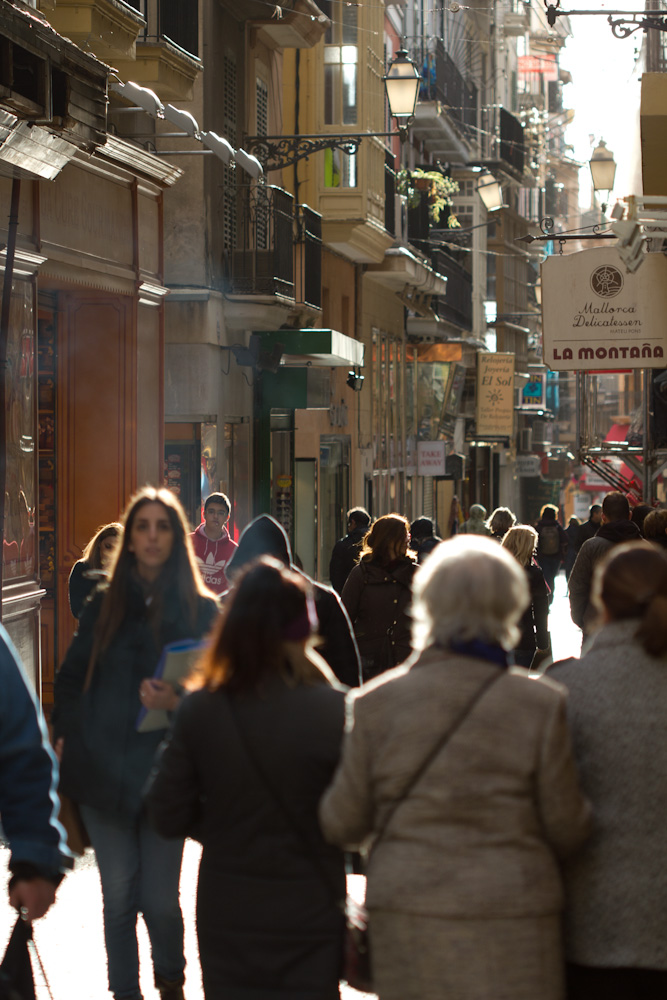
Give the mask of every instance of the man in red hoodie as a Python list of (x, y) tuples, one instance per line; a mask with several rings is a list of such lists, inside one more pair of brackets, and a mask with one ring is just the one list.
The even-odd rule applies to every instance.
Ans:
[(228, 497), (222, 493), (213, 493), (207, 497), (204, 506), (204, 521), (190, 536), (199, 568), (206, 586), (216, 594), (223, 594), (229, 587), (225, 573), (225, 568), (237, 545), (230, 537), (226, 526), (229, 519), (231, 506)]

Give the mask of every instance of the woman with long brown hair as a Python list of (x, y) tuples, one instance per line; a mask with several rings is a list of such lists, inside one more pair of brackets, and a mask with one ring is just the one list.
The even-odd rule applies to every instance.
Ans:
[(122, 534), (123, 528), (119, 522), (112, 522), (98, 528), (83, 550), (81, 558), (73, 565), (68, 582), (68, 592), (70, 608), (75, 618), (80, 619), (86, 601), (97, 585), (106, 578), (106, 571), (111, 562), (114, 551)]
[(410, 549), (410, 528), (408, 520), (400, 514), (392, 513), (377, 519), (364, 539), (360, 561), (351, 571), (343, 588), (342, 599), (353, 625), (362, 663), (362, 674), (365, 681), (404, 661), (411, 653), (410, 620), (407, 612), (411, 599), (411, 586), (417, 563)]
[(311, 635), (317, 623), (311, 589), (307, 579), (265, 555), (236, 578), (214, 637), (189, 687), (193, 692), (183, 701), (147, 797), (149, 814), (162, 836), (193, 836), (203, 844), (197, 899), (197, 929), (206, 1000), (247, 997), (256, 1000), (338, 1000), (344, 922), (341, 904), (345, 894), (343, 854), (325, 844), (317, 822), (317, 804), (338, 763), (344, 723), (344, 693), (325, 661), (311, 649)]
[(97, 857), (104, 899), (104, 920), (110, 990), (116, 1000), (141, 1000), (136, 925), (138, 913), (142, 912), (151, 940), (155, 979), (162, 1000), (182, 1000), (184, 976), (183, 927), (178, 895), (183, 841), (169, 841), (156, 834), (145, 819), (141, 796), (158, 746), (166, 730), (136, 731), (140, 708), (174, 710), (181, 699), (172, 685), (152, 677), (164, 646), (176, 640), (201, 638), (210, 628), (218, 610), (214, 597), (204, 588), (187, 536), (188, 528), (182, 508), (171, 491), (146, 487), (131, 500), (123, 518), (124, 532), (109, 570), (109, 581), (98, 588), (84, 608), (79, 627), (56, 678), (53, 723), (57, 751), (61, 758), (61, 790), (77, 803)]

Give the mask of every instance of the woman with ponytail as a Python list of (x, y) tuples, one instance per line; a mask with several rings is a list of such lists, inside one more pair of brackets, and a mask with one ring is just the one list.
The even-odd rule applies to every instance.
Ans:
[(592, 597), (601, 615), (602, 626), (582, 658), (554, 664), (549, 676), (569, 687), (568, 712), (583, 789), (594, 807), (594, 835), (566, 869), (565, 945), (568, 962), (568, 1000), (664, 1000), (667, 994), (667, 837), (664, 832), (667, 808), (667, 554), (645, 541), (616, 546), (596, 571)]
[(181, 696), (168, 682), (152, 678), (165, 645), (182, 639), (200, 639), (210, 629), (217, 614), (216, 598), (203, 585), (193, 554), (184, 512), (175, 496), (169, 490), (144, 487), (130, 502), (123, 518), (122, 538), (112, 558), (108, 582), (99, 585), (84, 607), (78, 629), (57, 675), (52, 719), (57, 752), (61, 760), (61, 790), (77, 804), (96, 855), (102, 885), (109, 986), (115, 1000), (141, 1000), (136, 929), (137, 916), (141, 911), (150, 936), (155, 982), (162, 1000), (184, 1000), (183, 924), (178, 895), (183, 842), (161, 838), (147, 823), (141, 796), (156, 751), (166, 732), (165, 728), (139, 733), (136, 723), (141, 707), (174, 711)]

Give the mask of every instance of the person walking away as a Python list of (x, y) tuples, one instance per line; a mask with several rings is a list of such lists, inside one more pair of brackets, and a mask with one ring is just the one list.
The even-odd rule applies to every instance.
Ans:
[(361, 669), (359, 653), (350, 621), (340, 598), (334, 590), (313, 580), (294, 565), (290, 542), (284, 529), (276, 520), (268, 515), (260, 515), (245, 528), (240, 537), (238, 548), (227, 567), (232, 584), (237, 574), (250, 563), (263, 555), (271, 556), (301, 575), (313, 589), (318, 622), (318, 633), (322, 641), (319, 651), (341, 683), (350, 687), (361, 684)]
[(664, 723), (667, 713), (667, 553), (643, 541), (614, 546), (596, 566), (592, 602), (604, 621), (582, 658), (554, 664), (548, 675), (568, 687), (567, 707), (575, 754), (584, 790), (591, 802), (595, 817), (594, 834), (578, 856), (566, 866), (565, 948), (568, 965), (568, 1000), (663, 1000), (667, 995), (667, 951), (664, 944), (667, 927), (667, 840), (663, 832), (667, 807), (667, 734)]
[(370, 847), (366, 896), (375, 987), (381, 1000), (564, 1000), (561, 925), (563, 894), (559, 863), (582, 844), (590, 829), (590, 809), (579, 789), (566, 722), (564, 689), (547, 679), (530, 679), (525, 671), (509, 666), (507, 651), (517, 644), (517, 622), (530, 600), (525, 572), (509, 552), (489, 539), (462, 536), (442, 543), (418, 571), (414, 584), (413, 637), (416, 652), (409, 661), (348, 696), (348, 718), (340, 765), (319, 809), (324, 836), (338, 847)]
[(70, 609), (74, 618), (80, 618), (86, 601), (98, 583), (106, 578), (106, 569), (112, 557), (122, 531), (122, 525), (118, 522), (112, 522), (99, 528), (84, 548), (81, 559), (76, 562), (72, 568), (68, 582), (68, 593)]
[(569, 581), (569, 577), (576, 558), (578, 549), (577, 544), (578, 535), (581, 524), (579, 518), (573, 515), (569, 520), (568, 527), (564, 529), (568, 539), (568, 545), (565, 556), (564, 567), (566, 581)]
[(311, 637), (317, 625), (310, 584), (305, 577), (264, 556), (237, 577), (211, 645), (189, 686), (192, 691), (180, 708), (147, 796), (148, 814), (162, 836), (195, 836), (203, 844), (197, 896), (197, 930), (206, 999), (246, 998), (254, 1000), (338, 1000), (344, 919), (340, 903), (346, 894), (343, 853), (325, 843), (317, 822), (317, 804), (333, 775), (339, 757), (344, 723), (344, 691), (321, 656), (312, 650)]
[(637, 504), (632, 508), (631, 517), (631, 521), (636, 524), (643, 536), (644, 533), (643, 527), (646, 517), (652, 512), (653, 508), (646, 504)]
[(498, 541), (502, 542), (506, 533), (516, 522), (516, 517), (512, 511), (506, 507), (498, 507), (493, 512), (485, 524), (489, 530), (491, 537)]
[(73, 861), (65, 842), (65, 832), (57, 818), (59, 805), (56, 791), (58, 780), (58, 766), (49, 742), (41, 712), (16, 650), (4, 626), (0, 625), (0, 784), (0, 814), (4, 836), (10, 848), (8, 896), (10, 905), (19, 911), (24, 911), (25, 919), (30, 922), (43, 916), (54, 902), (57, 888), (65, 872), (72, 867)]
[(408, 611), (411, 599), (411, 583), (418, 564), (409, 548), (410, 539), (409, 522), (402, 515), (394, 513), (378, 518), (365, 538), (360, 561), (350, 574), (344, 588), (342, 598), (352, 623), (359, 648), (364, 682), (407, 659), (411, 651), (410, 622)]
[(578, 554), (569, 579), (569, 599), (572, 621), (584, 632), (584, 640), (588, 637), (597, 615), (591, 600), (591, 591), (593, 575), (596, 566), (613, 546), (626, 542), (641, 540), (641, 534), (637, 526), (630, 521), (630, 508), (627, 496), (617, 491), (609, 492), (603, 499), (602, 508), (602, 523), (595, 536), (584, 542)]
[(667, 509), (657, 509), (652, 511), (645, 517), (641, 530), (646, 540), (654, 543), (663, 548), (667, 548)]
[(347, 512), (347, 535), (336, 542), (332, 551), (329, 569), (329, 575), (332, 587), (340, 596), (349, 573), (358, 561), (361, 550), (361, 543), (370, 526), (371, 518), (364, 507), (354, 507)]
[(212, 493), (206, 498), (204, 506), (204, 520), (195, 531), (190, 534), (196, 560), (205, 585), (209, 590), (218, 595), (224, 593), (229, 586), (225, 568), (237, 547), (237, 543), (231, 539), (227, 527), (231, 509), (229, 498), (223, 493)]
[(536, 527), (538, 535), (537, 560), (543, 572), (545, 581), (549, 591), (549, 606), (553, 600), (555, 585), (555, 579), (563, 562), (568, 544), (568, 537), (557, 519), (558, 515), (558, 506), (547, 504), (542, 507)]
[(181, 639), (201, 639), (210, 629), (218, 613), (217, 602), (204, 585), (194, 559), (185, 517), (177, 498), (169, 490), (146, 487), (131, 499), (123, 518), (124, 533), (110, 570), (110, 581), (97, 590), (83, 612), (78, 629), (56, 678), (53, 723), (57, 751), (61, 754), (61, 789), (77, 803), (96, 855), (102, 886), (109, 986), (115, 1000), (141, 1000), (136, 930), (137, 914), (142, 912), (151, 942), (155, 981), (162, 1000), (183, 1000), (184, 966), (182, 917), (179, 904), (179, 882), (183, 842), (163, 838), (151, 829), (143, 812), (141, 794), (165, 729), (138, 733), (136, 723), (140, 708), (175, 710), (181, 697), (169, 683), (152, 678), (164, 646)]
[(422, 516), (413, 521), (410, 526), (411, 545), (413, 550), (416, 553), (418, 562), (420, 565), (443, 539), (437, 534), (433, 520), (427, 516)]
[(598, 504), (593, 504), (589, 510), (589, 519), (581, 525), (579, 530), (576, 535), (576, 556), (586, 540), (595, 536), (602, 523), (602, 507)]
[(535, 557), (535, 553), (538, 539), (537, 532), (529, 525), (512, 526), (503, 537), (502, 544), (514, 557), (525, 571), (530, 593), (530, 602), (520, 619), (519, 626), (521, 633), (518, 643), (514, 650), (514, 662), (522, 667), (529, 668), (534, 662), (536, 650), (544, 657), (549, 656), (550, 640), (548, 628), (548, 617), (549, 609), (547, 588), (542, 571)]
[(461, 524), (458, 533), (465, 534), (474, 534), (488, 536), (490, 532), (486, 524), (487, 510), (482, 504), (474, 504), (470, 507), (469, 518)]

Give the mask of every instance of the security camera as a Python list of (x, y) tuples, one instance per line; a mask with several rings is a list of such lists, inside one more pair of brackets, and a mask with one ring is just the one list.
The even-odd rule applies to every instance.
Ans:
[(362, 390), (364, 379), (363, 375), (355, 373), (355, 371), (349, 370), (346, 382), (347, 386), (354, 391), (359, 392)]

